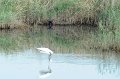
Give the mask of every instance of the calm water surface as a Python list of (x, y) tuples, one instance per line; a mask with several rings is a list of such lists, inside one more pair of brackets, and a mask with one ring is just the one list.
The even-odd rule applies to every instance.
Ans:
[[(62, 37), (58, 34), (61, 37), (55, 36), (55, 31), (53, 36), (52, 34), (51, 36), (45, 33), (40, 29), (35, 29), (37, 30), (27, 31), (15, 31), (1, 32), (0, 37), (1, 35), (0, 42), (0, 79), (120, 79), (120, 55), (113, 52), (94, 52), (82, 51), (78, 50), (73, 47), (69, 47), (76, 42), (70, 43), (72, 41), (65, 42), (66, 39), (59, 38)], [(38, 50), (35, 49), (38, 47), (43, 47), (41, 46), (47, 47), (53, 50), (54, 52), (54, 54), (52, 56), (52, 60), (50, 63), (48, 60), (48, 55), (40, 53)], [(59, 31), (57, 31), (57, 33), (59, 33)], [(59, 41), (62, 40), (64, 41)], [(70, 49), (73, 48), (72, 50)]]

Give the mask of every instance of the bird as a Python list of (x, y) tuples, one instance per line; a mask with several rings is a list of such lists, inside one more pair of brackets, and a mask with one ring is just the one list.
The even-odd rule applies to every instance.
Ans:
[(40, 53), (52, 54), (53, 54), (53, 50), (52, 52), (49, 48), (36, 48), (40, 51), (42, 52)]
[(48, 48), (37, 48), (37, 50), (38, 50), (42, 53), (50, 55), (49, 56), (48, 60), (49, 59), (48, 69), (46, 70), (41, 70), (40, 73), (40, 78), (43, 79), (50, 76), (52, 73), (52, 71), (50, 65), (51, 60), (51, 56), (53, 53), (53, 51)]
[(51, 61), (51, 56), (53, 53), (53, 51), (48, 48), (37, 48), (37, 50), (38, 50), (42, 53), (50, 55), (49, 56), (49, 61)]

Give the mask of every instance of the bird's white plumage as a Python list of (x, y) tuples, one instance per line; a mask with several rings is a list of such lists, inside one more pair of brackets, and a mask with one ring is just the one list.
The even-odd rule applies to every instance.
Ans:
[(53, 54), (53, 50), (52, 52), (49, 48), (37, 48), (41, 53), (52, 54)]

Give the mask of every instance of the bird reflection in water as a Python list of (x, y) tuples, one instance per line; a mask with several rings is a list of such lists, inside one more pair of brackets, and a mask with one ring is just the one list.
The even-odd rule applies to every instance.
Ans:
[(47, 70), (41, 70), (40, 73), (40, 79), (43, 79), (49, 77), (52, 73), (52, 71), (49, 64)]

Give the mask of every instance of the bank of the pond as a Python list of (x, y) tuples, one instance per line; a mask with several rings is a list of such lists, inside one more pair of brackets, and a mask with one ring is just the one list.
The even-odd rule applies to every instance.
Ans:
[(14, 22), (10, 22), (0, 23), (0, 30), (6, 30), (19, 29), (27, 29), (31, 26), (20, 21), (12, 21)]
[[(13, 27), (8, 23), (16, 24), (16, 21), (21, 21), (21, 22), (29, 25), (40, 24), (45, 24), (49, 21), (47, 20), (51, 20), (55, 23), (53, 24), (82, 24), (86, 25), (86, 24), (94, 26), (101, 24), (104, 26), (109, 26), (106, 28), (112, 28), (114, 24), (115, 28), (116, 27), (119, 25), (120, 25), (118, 21), (120, 21), (120, 15), (119, 17), (120, 11), (119, 13), (120, 8), (119, 4), (119, 0), (105, 0), (107, 1), (101, 0), (64, 0), (45, 0), (47, 1), (39, 0), (40, 1), (32, 0), (20, 0), (22, 1), (14, 0), (1, 0), (0, 5), (1, 8), (0, 9), (1, 10), (0, 15), (0, 25), (2, 25), (1, 28), (10, 28), (7, 26)], [(16, 27), (18, 26), (13, 26)]]

